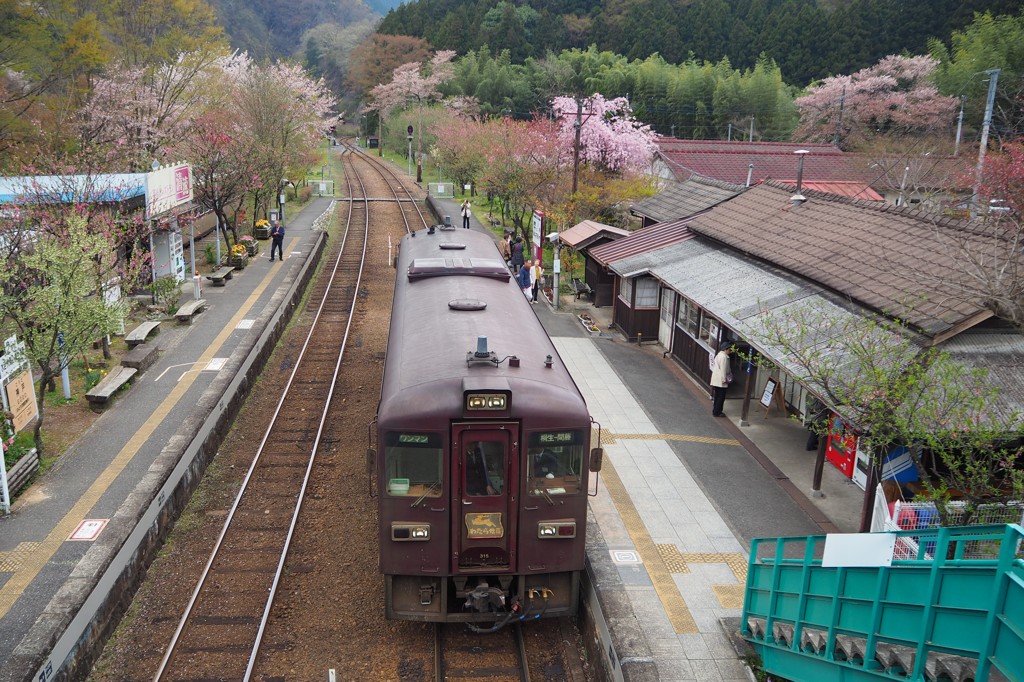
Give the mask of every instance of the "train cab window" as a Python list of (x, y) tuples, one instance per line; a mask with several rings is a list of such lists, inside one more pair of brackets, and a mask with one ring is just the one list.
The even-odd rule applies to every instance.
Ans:
[(466, 444), (466, 455), (464, 471), (465, 477), (465, 491), (467, 496), (488, 496), (501, 495), (504, 489), (505, 455), (504, 444), (493, 441), (478, 441), (468, 440)]
[(584, 431), (558, 431), (556, 432), (536, 432), (529, 435), (527, 471), (528, 488), (531, 495), (552, 495), (575, 494), (579, 492), (582, 484), (580, 474), (582, 470), (584, 447)]
[(440, 434), (388, 432), (385, 437), (385, 471), (387, 491), (390, 496), (409, 497), (440, 497), (443, 491), (443, 459), (442, 440)]

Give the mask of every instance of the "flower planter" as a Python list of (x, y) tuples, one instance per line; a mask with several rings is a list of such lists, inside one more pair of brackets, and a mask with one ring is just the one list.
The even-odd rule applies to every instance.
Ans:
[(229, 256), (228, 260), (228, 264), (238, 269), (244, 269), (248, 263), (249, 257), (247, 253), (239, 256)]
[(584, 314), (578, 316), (578, 318), (585, 329), (591, 334), (599, 334), (600, 330), (593, 320), (589, 315)]
[(258, 242), (253, 242), (246, 244), (247, 256), (254, 257), (258, 254), (259, 248)]
[(270, 226), (268, 225), (266, 226), (258, 226), (254, 228), (254, 237), (257, 239), (270, 239)]

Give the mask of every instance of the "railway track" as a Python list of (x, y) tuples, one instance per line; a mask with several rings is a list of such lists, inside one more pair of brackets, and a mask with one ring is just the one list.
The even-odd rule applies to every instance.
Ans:
[[(393, 201), (412, 197), (400, 182), (349, 148), (343, 153), (353, 158), (345, 175), (348, 209), (340, 248), (328, 275), (319, 277), (308, 299), (318, 303), (315, 315), (269, 423), (219, 537), (153, 678), (157, 680), (251, 679), (257, 661), (317, 454), (332, 438), (325, 434), (325, 424), (342, 365), (349, 332), (360, 298), (360, 284), (366, 262), (370, 222), (369, 195), (364, 178), (371, 167), (393, 193)], [(412, 229), (406, 209), (402, 209), (407, 231)]]
[(435, 624), (434, 657), (435, 681), (440, 682), (449, 681), (530, 682), (529, 668), (525, 641), (521, 625), (517, 623), (491, 634), (477, 634), (466, 629), (465, 624)]

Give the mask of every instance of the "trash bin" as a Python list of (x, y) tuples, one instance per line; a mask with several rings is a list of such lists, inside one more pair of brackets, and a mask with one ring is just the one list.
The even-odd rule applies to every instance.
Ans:
[(445, 216), (444, 217), (444, 224), (446, 228), (451, 228), (452, 226), (451, 216), (447, 215)]

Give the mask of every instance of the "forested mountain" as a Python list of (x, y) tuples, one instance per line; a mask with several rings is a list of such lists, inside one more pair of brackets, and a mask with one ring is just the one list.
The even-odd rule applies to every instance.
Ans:
[(1020, 0), (529, 0), (523, 3), (500, 0), (414, 0), (388, 12), (378, 32), (425, 38), (435, 49), (451, 49), (463, 54), (487, 45), (495, 55), (507, 49), (513, 61), (545, 56), (546, 52), (591, 45), (638, 60), (658, 52), (668, 63), (682, 63), (690, 57), (716, 62), (727, 56), (734, 68), (752, 68), (762, 53), (775, 60), (788, 83), (802, 85), (829, 75), (857, 71), (892, 53), (925, 54), (929, 37), (947, 41), (951, 33), (968, 25), (976, 13), (989, 10), (994, 14), (1016, 14), (1022, 10)]
[(328, 26), (337, 32), (349, 26), (372, 23), (379, 19), (381, 13), (398, 4), (397, 0), (296, 0), (285, 3), (273, 0), (210, 0), (232, 46), (258, 58), (269, 57), (276, 58), (293, 56), (305, 49), (303, 39), (307, 32), (321, 26)]

